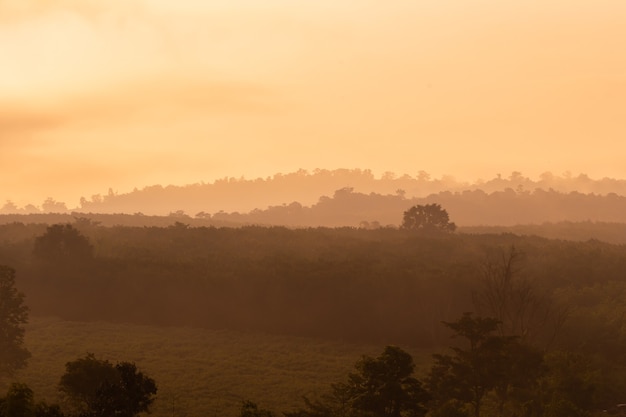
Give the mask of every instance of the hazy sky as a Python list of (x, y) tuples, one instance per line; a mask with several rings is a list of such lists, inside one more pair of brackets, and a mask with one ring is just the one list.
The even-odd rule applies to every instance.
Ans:
[(414, 175), (423, 169), (435, 176), (449, 174), (468, 181), (518, 171), (533, 178), (546, 171), (626, 178), (626, 0), (479, 0), (470, 2), (458, 0), (302, 0), (0, 0), (0, 205), (7, 199), (40, 204), (48, 195), (75, 207), (80, 196), (105, 193), (109, 187), (122, 193), (145, 185), (208, 182), (226, 176), (253, 178), (305, 168), (370, 168), (376, 173), (391, 171)]

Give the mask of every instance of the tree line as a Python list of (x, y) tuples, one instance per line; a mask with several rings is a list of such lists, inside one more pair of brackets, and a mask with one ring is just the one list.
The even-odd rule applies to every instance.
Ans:
[(179, 222), (193, 226), (221, 227), (251, 225), (301, 227), (329, 227), (398, 228), (402, 219), (398, 214), (410, 207), (420, 205), (440, 204), (446, 208), (459, 227), (486, 226), (513, 227), (517, 225), (568, 222), (583, 222), (626, 223), (626, 197), (615, 193), (603, 195), (575, 192), (563, 193), (552, 190), (537, 189), (530, 191), (509, 188), (488, 193), (481, 189), (453, 192), (445, 191), (421, 197), (410, 197), (402, 190), (389, 194), (357, 192), (353, 187), (343, 187), (308, 204), (296, 200), (247, 210), (212, 210), (208, 207), (187, 206), (178, 199), (167, 199), (177, 205), (171, 209), (163, 211), (163, 215), (145, 215), (140, 208), (112, 214), (95, 213), (89, 209), (64, 210), (48, 213), (0, 214), (0, 222), (54, 223), (71, 221), (75, 218), (86, 218), (106, 225), (147, 226), (166, 226)]
[[(28, 294), (33, 313), (82, 320), (101, 320), (159, 325), (180, 325), (213, 328), (244, 329), (281, 334), (373, 342), (386, 341), (425, 347), (440, 346), (448, 337), (438, 324), (474, 309), (471, 294), (489, 272), (484, 265), (502, 263), (501, 255), (514, 245), (524, 256), (519, 258), (514, 275), (527, 280), (554, 305), (570, 305), (570, 317), (577, 318), (566, 323), (568, 343), (584, 345), (586, 349), (616, 349), (624, 332), (619, 327), (620, 308), (613, 297), (624, 290), (623, 272), (626, 268), (625, 247), (596, 241), (566, 242), (528, 236), (496, 235), (423, 234), (407, 229), (300, 229), (249, 227), (239, 229), (219, 228), (194, 228), (181, 224), (164, 228), (104, 227), (81, 221), (73, 224), (43, 225), (15, 224), (0, 226), (4, 241), (0, 242), (0, 263), (14, 266), (20, 272), (22, 289)], [(584, 343), (585, 336), (600, 338), (595, 344)]]

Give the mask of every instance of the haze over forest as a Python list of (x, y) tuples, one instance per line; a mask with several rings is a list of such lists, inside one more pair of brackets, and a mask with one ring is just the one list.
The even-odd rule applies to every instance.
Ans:
[(626, 415), (626, 29), (626, 1), (376, 0), (0, 0), (0, 417), (139, 417), (152, 410), (154, 417), (471, 417), (622, 417)]

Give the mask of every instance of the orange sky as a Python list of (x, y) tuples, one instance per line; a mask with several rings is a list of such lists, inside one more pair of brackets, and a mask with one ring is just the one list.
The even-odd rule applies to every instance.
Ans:
[(376, 173), (387, 171), (416, 175), (419, 170), (471, 180), (519, 171), (533, 178), (546, 171), (626, 178), (626, 2), (622, 0), (481, 1), (425, 0), (382, 2), (378, 0), (222, 0), (0, 0), (0, 199), (39, 205), (48, 196), (76, 207), (80, 198), (112, 189), (123, 192), (153, 184), (187, 184), (229, 176), (254, 178), (305, 168), (370, 168)]

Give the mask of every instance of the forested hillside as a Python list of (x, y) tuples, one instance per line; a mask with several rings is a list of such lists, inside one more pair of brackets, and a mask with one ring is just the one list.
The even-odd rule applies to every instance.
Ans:
[(357, 193), (351, 188), (345, 188), (335, 192), (332, 197), (323, 197), (314, 205), (306, 207), (296, 202), (287, 205), (273, 206), (263, 210), (254, 210), (248, 213), (216, 213), (209, 217), (215, 221), (245, 224), (282, 225), (301, 227), (337, 227), (346, 226), (372, 228), (395, 226), (399, 224), (399, 214), (413, 205), (439, 204), (444, 206), (458, 226), (508, 226), (568, 221), (572, 222), (591, 221), (621, 223), (626, 223), (626, 197), (610, 194), (605, 196), (572, 192), (567, 194), (554, 191), (545, 191), (538, 189), (533, 192), (515, 191), (510, 188), (488, 194), (481, 190), (458, 192), (442, 192), (421, 198), (408, 198), (403, 194), (386, 195)]
[[(460, 225), (496, 224), (501, 225), (567, 220), (572, 221), (589, 220), (626, 222), (623, 213), (624, 202), (616, 196), (626, 196), (626, 181), (608, 178), (593, 179), (583, 174), (574, 176), (567, 172), (560, 176), (547, 172), (534, 180), (516, 172), (504, 177), (498, 174), (495, 178), (469, 182), (456, 180), (448, 175), (437, 179), (422, 170), (414, 175), (399, 175), (389, 172), (377, 177), (370, 170), (350, 169), (326, 170), (318, 169), (311, 172), (305, 170), (263, 178), (223, 178), (212, 182), (175, 186), (154, 185), (126, 192), (109, 189), (107, 193), (98, 193), (82, 197), (79, 202), (62, 202), (50, 197), (39, 205), (30, 204), (21, 207), (9, 200), (0, 209), (1, 214), (67, 213), (72, 211), (86, 213), (115, 213), (155, 215), (182, 214), (199, 218), (209, 218), (218, 214), (219, 220), (254, 223), (311, 226), (356, 226), (362, 221), (377, 221), (382, 224), (395, 224), (394, 213), (398, 213), (398, 207), (437, 200), (451, 210)], [(352, 195), (352, 199), (367, 205), (356, 212), (352, 206), (333, 205), (333, 211), (329, 211), (329, 204), (349, 202), (336, 198), (345, 196), (347, 189)]]
[(333, 197), (323, 197), (312, 207), (305, 207), (298, 203), (271, 207), (265, 210), (254, 210), (248, 213), (200, 213), (193, 218), (181, 211), (164, 216), (148, 216), (141, 213), (129, 214), (109, 214), (76, 212), (62, 213), (0, 214), (0, 224), (22, 223), (31, 224), (73, 223), (90, 225), (146, 227), (169, 227), (177, 224), (195, 227), (237, 227), (254, 225), (271, 226), (285, 226), (295, 228), (327, 226), (365, 229), (396, 228), (400, 225), (404, 211), (415, 205), (439, 204), (444, 206), (457, 226), (460, 233), (493, 233), (512, 232), (517, 234), (541, 236), (551, 238), (582, 241), (596, 239), (612, 243), (626, 243), (626, 197), (614, 195), (601, 196), (576, 193), (564, 194), (553, 192), (518, 193), (511, 190), (489, 194), (479, 191), (459, 193), (442, 193), (419, 199), (408, 199), (401, 195), (360, 194), (348, 188), (334, 192)]

